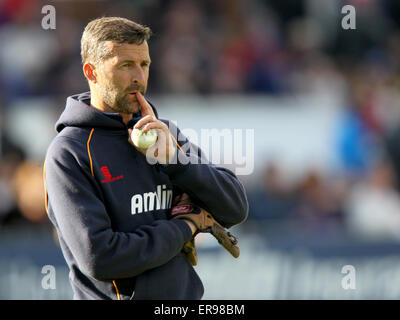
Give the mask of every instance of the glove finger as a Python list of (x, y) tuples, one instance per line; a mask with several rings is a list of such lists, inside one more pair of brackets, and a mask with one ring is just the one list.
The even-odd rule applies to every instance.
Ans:
[(238, 240), (234, 237), (223, 228), (216, 224), (212, 226), (211, 234), (212, 234), (217, 240), (233, 257), (238, 258), (240, 254), (240, 250), (238, 246), (236, 245)]
[(198, 262), (198, 258), (194, 242), (194, 238), (190, 241), (186, 242), (183, 248), (184, 254), (185, 252), (186, 257), (193, 266), (196, 266)]

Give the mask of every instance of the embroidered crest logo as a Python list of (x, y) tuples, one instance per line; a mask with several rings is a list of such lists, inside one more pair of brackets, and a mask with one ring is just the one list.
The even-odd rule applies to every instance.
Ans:
[(111, 174), (108, 167), (106, 166), (102, 166), (100, 169), (103, 174), (105, 178), (106, 179), (101, 180), (101, 183), (106, 183), (111, 182), (122, 179), (125, 176), (121, 175), (114, 177)]

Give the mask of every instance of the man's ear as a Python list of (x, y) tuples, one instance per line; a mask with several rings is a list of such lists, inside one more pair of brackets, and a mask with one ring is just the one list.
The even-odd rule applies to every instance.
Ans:
[(97, 73), (94, 65), (88, 62), (83, 65), (83, 72), (88, 81), (93, 83), (97, 83)]

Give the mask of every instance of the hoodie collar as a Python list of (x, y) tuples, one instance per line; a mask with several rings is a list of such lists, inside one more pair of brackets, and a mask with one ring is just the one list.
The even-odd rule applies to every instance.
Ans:
[[(90, 91), (78, 94), (67, 97), (65, 109), (56, 123), (55, 127), (57, 132), (61, 131), (66, 127), (93, 127), (118, 130), (126, 130), (127, 126), (123, 123), (121, 115), (117, 113), (106, 113), (90, 106)], [(132, 120), (128, 123), (128, 127), (133, 126), (141, 117), (141, 111), (134, 114)], [(149, 102), (157, 118), (158, 118), (158, 114), (154, 106)]]

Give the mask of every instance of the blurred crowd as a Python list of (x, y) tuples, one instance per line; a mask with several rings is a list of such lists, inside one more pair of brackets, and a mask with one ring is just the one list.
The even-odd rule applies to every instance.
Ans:
[[(347, 228), (372, 238), (399, 238), (400, 232), (400, 88), (400, 2), (393, 0), (349, 0), (345, 1), (293, 0), (271, 1), (263, 0), (212, 0), (60, 1), (52, 3), (57, 11), (56, 30), (42, 30), (40, 21), (44, 17), (40, 10), (45, 3), (38, 0), (0, 0), (0, 120), (1, 136), (0, 163), (0, 224), (7, 225), (15, 221), (46, 222), (43, 204), (41, 163), (27, 157), (23, 150), (8, 136), (6, 111), (14, 102), (26, 98), (50, 96), (60, 109), (52, 112), (61, 112), (66, 96), (89, 89), (81, 72), (80, 51), (80, 38), (82, 30), (90, 19), (104, 15), (124, 16), (151, 27), (154, 33), (149, 45), (152, 62), (148, 93), (156, 95), (173, 94), (185, 95), (242, 94), (281, 96), (302, 94), (337, 95), (343, 99), (343, 118), (337, 130), (337, 145), (331, 147), (336, 149), (340, 165), (327, 175), (316, 171), (305, 172), (303, 177), (288, 178), (279, 164), (267, 161), (263, 178), (259, 186), (248, 189), (250, 208), (249, 221), (296, 221), (302, 229), (319, 229), (333, 225)], [(344, 30), (341, 26), (341, 7), (348, 3), (356, 8), (356, 30)]]

